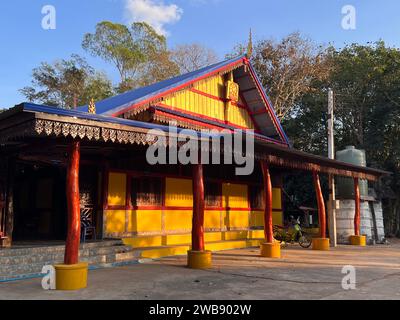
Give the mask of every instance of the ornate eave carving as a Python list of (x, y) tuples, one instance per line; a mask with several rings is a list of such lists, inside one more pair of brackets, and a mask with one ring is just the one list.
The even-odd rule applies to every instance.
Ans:
[[(70, 138), (83, 140), (108, 142), (120, 144), (128, 144), (151, 145), (158, 141), (158, 136), (150, 133), (147, 129), (125, 125), (121, 125), (112, 123), (88, 120), (84, 120), (72, 117), (64, 117), (50, 116), (43, 114), (21, 123), (9, 126), (0, 130), (0, 144), (6, 144), (21, 141), (27, 138), (39, 137), (58, 138)], [(322, 163), (321, 160), (310, 160), (298, 155), (286, 155), (290, 150), (283, 149), (275, 151), (272, 144), (270, 149), (263, 148), (258, 147), (254, 154), (247, 156), (253, 157), (257, 160), (263, 160), (273, 165), (280, 167), (311, 171), (315, 170), (324, 173), (350, 177), (357, 177), (363, 179), (376, 180), (382, 173), (364, 172), (357, 170), (354, 171), (340, 164), (335, 165)], [(211, 145), (208, 151), (217, 152), (220, 150), (214, 150)], [(185, 146), (185, 141), (177, 144), (180, 147)], [(169, 139), (165, 139), (165, 145), (168, 144)], [(202, 149), (205, 146), (200, 143)], [(223, 153), (223, 148), (219, 151)], [(169, 136), (166, 132), (165, 137)]]
[(20, 140), (29, 137), (60, 137), (84, 140), (110, 142), (124, 144), (136, 144), (149, 145), (155, 143), (146, 138), (146, 132), (137, 132), (134, 127), (130, 130), (96, 126), (88, 124), (68, 122), (64, 122), (47, 119), (34, 119), (22, 124), (0, 131), (0, 143), (5, 143)]

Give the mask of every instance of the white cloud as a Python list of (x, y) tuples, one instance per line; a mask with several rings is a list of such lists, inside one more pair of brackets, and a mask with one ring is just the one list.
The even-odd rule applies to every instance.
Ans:
[(127, 17), (130, 22), (140, 22), (144, 21), (151, 25), (157, 32), (163, 35), (167, 35), (169, 33), (165, 30), (164, 25), (174, 23), (180, 20), (183, 13), (183, 10), (175, 4), (166, 4), (161, 0), (125, 0), (126, 4), (125, 6)]

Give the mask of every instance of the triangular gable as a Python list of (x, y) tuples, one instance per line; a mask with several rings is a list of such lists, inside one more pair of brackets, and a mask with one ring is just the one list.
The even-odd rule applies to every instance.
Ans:
[[(207, 123), (207, 127), (214, 122), (216, 127), (233, 127), (255, 129), (256, 133), (266, 136), (284, 144), (288, 144), (288, 140), (265, 92), (253, 68), (245, 56), (240, 57), (215, 64), (190, 73), (162, 81), (149, 86), (130, 91), (125, 93), (96, 103), (96, 109), (99, 114), (111, 116), (129, 118), (152, 107), (162, 108), (163, 116), (170, 114), (182, 118), (188, 118), (192, 122), (197, 120), (198, 123)], [(229, 120), (221, 118), (221, 102), (223, 104), (223, 98), (225, 87), (224, 75), (232, 71), (234, 81), (239, 85), (240, 98), (236, 104), (228, 109), (229, 115)], [(202, 103), (192, 103), (197, 99), (201, 99)], [(87, 111), (86, 105), (79, 110)], [(203, 109), (199, 110), (199, 104)]]

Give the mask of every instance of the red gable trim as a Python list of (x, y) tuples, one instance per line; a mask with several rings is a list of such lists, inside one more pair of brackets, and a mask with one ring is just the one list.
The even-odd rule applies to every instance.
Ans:
[[(158, 110), (155, 110), (155, 113), (158, 114), (170, 117), (170, 118), (179, 120), (183, 120), (188, 123), (198, 124), (205, 127), (207, 126), (214, 129), (219, 129), (223, 130), (224, 129), (233, 132), (233, 130), (222, 126), (223, 124), (228, 125), (235, 128), (245, 130), (251, 130), (251, 129), (238, 126), (238, 125), (208, 117), (203, 115), (190, 112), (174, 107), (159, 103), (158, 106), (174, 111), (182, 112), (186, 112), (188, 115), (192, 115), (198, 118), (199, 120), (187, 119), (184, 114), (181, 116), (169, 114), (168, 111), (166, 112)], [(283, 141), (272, 138), (265, 136), (261, 136), (260, 134), (255, 138), (257, 139), (281, 145), (287, 147), (287, 144)], [(202, 119), (215, 122), (215, 125), (211, 124), (207, 124), (202, 121)]]
[(164, 111), (155, 110), (155, 114), (158, 115), (164, 116), (169, 118), (184, 121), (188, 123), (188, 124), (192, 124), (206, 128), (215, 129), (221, 129), (222, 127), (216, 125), (212, 125), (204, 123), (200, 121), (193, 120), (178, 116), (169, 114), (170, 113), (162, 112)]
[(258, 133), (262, 133), (261, 132), (260, 128), (258, 124), (255, 120), (251, 112), (245, 99), (243, 95), (239, 92), (239, 93), (241, 99), (244, 104), (246, 110), (248, 114), (252, 121), (255, 128)]
[(149, 103), (154, 100), (162, 98), (165, 95), (167, 95), (185, 88), (191, 85), (196, 82), (204, 79), (213, 75), (217, 74), (222, 71), (245, 63), (245, 59), (244, 58), (240, 58), (240, 59), (229, 64), (225, 66), (211, 72), (197, 78), (191, 80), (179, 86), (161, 93), (138, 103), (130, 106), (119, 111), (111, 115), (112, 116), (116, 117), (128, 111), (133, 108), (141, 106), (144, 104)]
[[(229, 99), (219, 97), (199, 90), (194, 88), (192, 88), (189, 90), (195, 93), (221, 102), (225, 102), (224, 103), (229, 101)], [(248, 109), (245, 105), (240, 103), (241, 102), (231, 102), (231, 104), (239, 108), (245, 109), (248, 110)]]
[(228, 125), (234, 127), (238, 129), (248, 130), (252, 128), (249, 128), (245, 127), (229, 122), (230, 121), (225, 121), (214, 118), (201, 114), (190, 111), (164, 104), (165, 103), (158, 103), (157, 105), (164, 108), (182, 113), (181, 117), (185, 119), (185, 114), (197, 117), (197, 118), (215, 122), (217, 124), (215, 125), (221, 124)]
[(270, 104), (265, 92), (260, 83), (257, 76), (252, 68), (248, 59), (245, 59), (245, 64), (249, 66), (249, 69), (251, 74), (258, 89), (258, 90), (261, 94), (262, 98), (264, 102), (267, 107), (269, 114), (281, 138), (284, 143), (289, 144), (286, 137), (281, 128), (281, 126)]

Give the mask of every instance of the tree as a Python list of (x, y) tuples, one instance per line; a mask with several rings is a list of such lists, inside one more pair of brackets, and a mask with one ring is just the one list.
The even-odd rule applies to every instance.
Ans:
[(326, 114), (327, 88), (331, 87), (335, 93), (335, 139), (337, 150), (343, 149), (346, 145), (354, 145), (358, 148), (366, 150), (368, 165), (393, 172), (392, 176), (386, 178), (380, 183), (375, 185), (377, 193), (383, 198), (385, 225), (387, 234), (395, 234), (400, 235), (400, 143), (398, 138), (400, 131), (400, 49), (387, 47), (383, 41), (365, 45), (351, 44), (339, 50), (332, 48), (328, 49), (328, 58), (332, 67), (329, 77), (324, 81), (313, 84), (315, 90), (303, 96), (296, 105), (284, 123), (287, 133), (297, 148), (326, 156)]
[(312, 85), (314, 81), (326, 79), (329, 74), (329, 65), (326, 59), (325, 50), (302, 36), (298, 33), (293, 33), (278, 42), (271, 40), (266, 40), (258, 42), (254, 49), (254, 55), (252, 59), (254, 66), (261, 78), (261, 81), (271, 98), (278, 116), (281, 120), (289, 113), (299, 99), (305, 94), (313, 90)]
[(151, 84), (157, 82), (179, 75), (180, 71), (179, 67), (176, 63), (172, 61), (170, 52), (166, 50), (158, 52), (149, 57), (149, 63), (143, 65), (140, 71), (140, 76), (137, 77), (136, 86), (146, 86)]
[[(95, 33), (89, 33), (85, 35), (82, 44), (83, 48), (94, 56), (98, 56), (106, 61), (113, 63), (120, 75), (120, 82), (117, 88), (117, 92), (121, 93), (128, 90), (148, 83), (152, 81), (151, 76), (155, 75), (154, 81), (163, 80), (171, 76), (176, 75), (173, 64), (169, 59), (169, 55), (167, 49), (166, 38), (158, 34), (151, 26), (144, 22), (136, 22), (129, 26), (105, 21), (97, 24)], [(159, 64), (163, 61), (163, 65)]]
[(133, 40), (130, 30), (125, 25), (113, 23), (108, 21), (104, 21), (97, 24), (95, 33), (89, 33), (85, 34), (82, 44), (83, 48), (94, 56), (98, 56), (106, 61), (114, 64), (120, 75), (121, 81), (125, 81), (129, 76), (130, 73), (134, 72), (136, 67), (145, 60), (145, 56), (141, 50), (139, 44)]
[(19, 91), (30, 101), (63, 108), (73, 108), (75, 104), (80, 105), (87, 104), (91, 98), (98, 100), (103, 99), (112, 95), (112, 85), (109, 79), (103, 74), (94, 71), (94, 69), (87, 64), (86, 60), (76, 55), (72, 55), (70, 60), (60, 60), (51, 64), (44, 62), (38, 67), (33, 69), (32, 80), (32, 86), (25, 87)]
[[(330, 69), (329, 61), (326, 54), (326, 49), (313, 43), (312, 41), (303, 37), (298, 33), (292, 33), (278, 42), (271, 40), (262, 40), (256, 43), (253, 49), (253, 54), (250, 58), (253, 65), (266, 91), (269, 95), (272, 101), (278, 117), (282, 120), (288, 115), (302, 96), (307, 93), (313, 91), (313, 82), (326, 79), (329, 75)], [(245, 53), (248, 47), (240, 44), (234, 48), (234, 54), (226, 55), (229, 57)]]
[(194, 71), (206, 66), (213, 64), (218, 62), (218, 57), (214, 50), (201, 45), (201, 44), (194, 43), (192, 44), (185, 44), (176, 46), (172, 51), (172, 61), (175, 62), (179, 67), (181, 75), (182, 74)]

